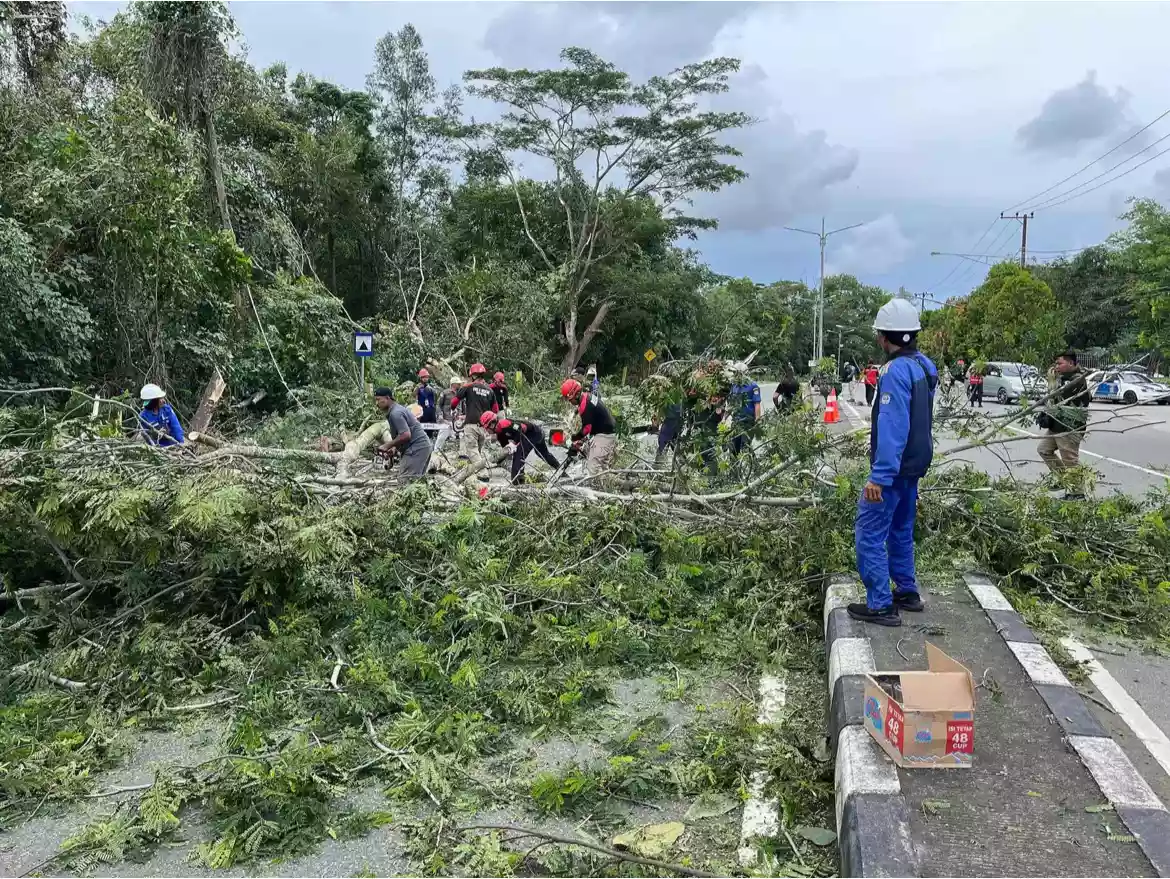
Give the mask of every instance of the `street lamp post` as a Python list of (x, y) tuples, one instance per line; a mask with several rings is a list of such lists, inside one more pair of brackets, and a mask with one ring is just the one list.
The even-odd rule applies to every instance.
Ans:
[(829, 236), (856, 228), (865, 223), (859, 223), (825, 232), (825, 219), (822, 217), (821, 228), (820, 232), (784, 226), (785, 230), (818, 236), (820, 253), (820, 281), (816, 304), (814, 310), (813, 333), (813, 360), (818, 361), (824, 356), (823, 345), (823, 317), (824, 303), (825, 259), (826, 241)]

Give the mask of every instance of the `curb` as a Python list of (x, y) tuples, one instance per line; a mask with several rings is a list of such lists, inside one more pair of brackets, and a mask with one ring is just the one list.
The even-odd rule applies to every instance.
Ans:
[(1069, 745), (1076, 753), (1118, 816), (1132, 835), (1160, 877), (1170, 877), (1170, 813), (1122, 750), (1091, 713), (1081, 696), (993, 582), (982, 574), (964, 574), (964, 582), (1020, 664), (1062, 731)]
[(864, 625), (847, 617), (846, 604), (861, 600), (861, 585), (852, 578), (839, 576), (828, 579), (824, 596), (824, 628), (827, 665), (828, 729), (829, 745), (835, 749), (835, 799), (841, 876), (878, 876), (907, 877), (920, 875), (910, 836), (909, 812), (894, 765), (864, 729), (864, 675), (874, 670), (873, 650)]

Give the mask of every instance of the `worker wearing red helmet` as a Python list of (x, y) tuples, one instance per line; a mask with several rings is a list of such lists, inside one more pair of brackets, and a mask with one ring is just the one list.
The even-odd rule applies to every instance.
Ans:
[(474, 363), (469, 370), (471, 381), (456, 392), (456, 403), (462, 403), (464, 407), (465, 423), (461, 437), (460, 459), (470, 460), (483, 456), (486, 452), (486, 445), (490, 437), (489, 433), (481, 426), (481, 419), (485, 413), (496, 413), (498, 409), (495, 393), (489, 384), (485, 381), (486, 369), (481, 363)]
[(511, 474), (511, 483), (516, 484), (522, 482), (525, 462), (529, 454), (534, 450), (550, 467), (557, 469), (560, 465), (547, 446), (543, 431), (538, 424), (522, 420), (512, 420), (495, 413), (487, 412), (481, 418), (480, 424), (486, 430), (492, 431), (502, 445), (512, 451)]
[(495, 394), (498, 410), (500, 412), (504, 412), (510, 405), (509, 391), (507, 386), (505, 374), (500, 370), (494, 374), (491, 386)]
[(578, 380), (569, 378), (562, 385), (560, 394), (574, 406), (581, 422), (579, 430), (572, 437), (571, 455), (580, 454), (585, 440), (589, 441), (586, 453), (586, 468), (591, 475), (599, 473), (611, 464), (616, 453), (615, 421), (611, 413), (601, 400), (598, 392), (586, 391)]
[(422, 411), (419, 421), (424, 424), (436, 422), (437, 416), (436, 406), (437, 402), (435, 390), (429, 385), (430, 373), (425, 367), (418, 372), (419, 385), (416, 391), (416, 400)]

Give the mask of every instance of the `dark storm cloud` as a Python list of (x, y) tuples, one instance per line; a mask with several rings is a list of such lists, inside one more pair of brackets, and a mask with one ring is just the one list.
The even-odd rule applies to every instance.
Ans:
[(1098, 140), (1121, 131), (1129, 125), (1127, 113), (1130, 94), (1123, 89), (1117, 89), (1112, 95), (1096, 81), (1096, 71), (1089, 71), (1084, 80), (1070, 87), (1056, 91), (1045, 100), (1038, 115), (1018, 130), (1017, 138), (1028, 150), (1053, 153), (1073, 153), (1084, 143)]

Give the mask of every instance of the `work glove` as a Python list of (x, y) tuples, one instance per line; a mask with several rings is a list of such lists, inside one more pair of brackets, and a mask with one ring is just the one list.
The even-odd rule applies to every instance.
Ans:
[(518, 447), (517, 443), (513, 442), (507, 443), (506, 450), (510, 453), (515, 453)]

